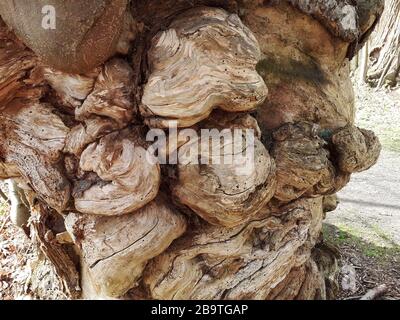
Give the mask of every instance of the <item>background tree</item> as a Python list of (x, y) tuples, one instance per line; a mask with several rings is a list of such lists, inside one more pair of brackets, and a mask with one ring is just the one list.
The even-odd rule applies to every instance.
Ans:
[(381, 19), (371, 39), (370, 56), (373, 62), (368, 74), (368, 78), (369, 82), (378, 87), (380, 87), (385, 84), (393, 87), (400, 82), (400, 2), (395, 0), (385, 0), (385, 8)]

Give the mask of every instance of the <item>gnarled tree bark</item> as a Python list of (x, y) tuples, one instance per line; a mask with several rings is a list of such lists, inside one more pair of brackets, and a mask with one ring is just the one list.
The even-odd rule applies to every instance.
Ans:
[[(347, 184), (352, 173), (368, 169), (377, 161), (381, 145), (372, 132), (354, 126), (354, 97), (349, 76), (349, 61), (372, 30), (382, 11), (381, 1), (317, 0), (301, 1), (213, 0), (77, 1), (52, 0), (60, 23), (54, 33), (34, 29), (43, 0), (19, 1), (3, 0), (0, 6), (0, 78), (0, 178), (15, 178), (26, 194), (32, 210), (31, 235), (50, 261), (70, 297), (99, 298), (200, 299), (325, 299), (334, 293), (335, 256), (320, 243), (323, 215), (337, 205), (333, 195)], [(146, 138), (151, 129), (177, 137), (177, 141), (170, 140), (154, 155)], [(212, 148), (198, 135), (205, 129), (217, 129), (223, 144)], [(221, 156), (243, 155), (244, 162), (216, 163), (211, 161)], [(186, 159), (183, 163), (157, 163), (157, 158), (173, 159), (175, 153)], [(247, 129), (254, 133), (253, 140), (242, 134), (233, 140), (238, 129)], [(199, 151), (203, 162), (186, 154)], [(246, 157), (249, 147), (254, 147), (253, 157)], [(175, 135), (169, 128), (176, 123)]]

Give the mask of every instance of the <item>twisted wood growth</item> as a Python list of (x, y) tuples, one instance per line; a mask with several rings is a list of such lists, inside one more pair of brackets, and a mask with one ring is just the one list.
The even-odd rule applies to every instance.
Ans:
[(58, 116), (54, 113), (55, 109), (51, 106), (30, 100), (15, 99), (5, 106), (0, 113), (2, 138), (0, 141), (0, 147), (3, 151), (2, 156), (7, 163), (16, 164), (21, 174), (29, 183), (32, 189), (36, 191), (39, 197), (57, 211), (61, 212), (66, 209), (70, 196), (71, 190), (70, 183), (63, 173), (60, 163), (61, 153), (64, 146), (67, 133), (69, 130)]
[(318, 128), (313, 124), (305, 122), (300, 122), (295, 124), (285, 124), (277, 130), (273, 132), (274, 144), (272, 150), (272, 154), (277, 164), (277, 189), (275, 195), (276, 198), (284, 202), (290, 202), (304, 195), (310, 196), (329, 194), (337, 191), (347, 183), (350, 176), (336, 168), (329, 159), (330, 155), (327, 142), (318, 136)]
[(265, 100), (267, 93), (266, 85), (255, 69), (261, 53), (256, 39), (249, 29), (244, 26), (237, 15), (230, 15), (225, 10), (206, 8), (187, 10), (170, 24), (169, 29), (158, 34), (152, 39), (152, 46), (148, 54), (151, 74), (145, 87), (142, 100), (144, 109), (142, 113), (146, 116), (157, 117), (148, 121), (150, 126), (168, 126), (167, 119), (176, 119), (180, 127), (190, 126), (208, 117), (212, 110), (217, 107), (229, 112), (249, 111)]
[(353, 126), (348, 126), (335, 133), (332, 137), (332, 142), (335, 147), (339, 168), (344, 172), (351, 173), (364, 171), (368, 169), (377, 162), (378, 156), (381, 150), (381, 146), (377, 138), (372, 131), (358, 128)]
[(83, 215), (71, 212), (66, 219), (66, 227), (81, 250), (82, 256), (82, 262), (88, 271), (88, 279), (84, 279), (82, 286), (93, 286), (92, 291), (84, 294), (106, 297), (119, 297), (129, 289), (135, 286), (140, 278), (147, 262), (167, 249), (171, 242), (182, 235), (186, 228), (186, 223), (183, 217), (169, 208), (164, 199), (160, 197), (134, 214), (129, 214), (118, 217), (99, 217), (92, 215)]
[[(57, 12), (58, 29), (49, 31), (35, 27), (43, 0), (17, 1), (0, 1), (0, 51), (0, 178), (15, 178), (26, 194), (36, 218), (31, 235), (52, 263), (67, 292), (73, 297), (99, 298), (200, 299), (319, 299), (331, 297), (334, 292), (336, 254), (321, 243), (321, 227), (325, 213), (336, 207), (335, 193), (346, 185), (352, 173), (368, 169), (378, 160), (380, 143), (371, 131), (354, 127), (354, 97), (350, 80), (348, 62), (371, 31), (382, 11), (381, 1), (316, 0), (302, 1), (171, 0), (117, 1), (51, 1)], [(162, 135), (156, 151), (148, 138)], [(202, 137), (204, 131), (217, 133), (217, 140)]]
[(107, 215), (120, 215), (133, 212), (153, 200), (157, 194), (160, 182), (160, 171), (159, 166), (155, 163), (149, 163), (146, 156), (147, 152), (145, 148), (141, 147), (137, 142), (140, 138), (135, 131), (132, 132), (126, 131), (112, 133), (102, 138), (97, 142), (90, 144), (81, 155), (79, 169), (85, 172), (95, 172), (101, 180), (93, 184), (86, 191), (76, 192), (75, 196), (75, 207), (79, 212), (92, 214)]
[(70, 74), (59, 71), (49, 67), (43, 67), (41, 71), (42, 75), (49, 85), (53, 88), (54, 92), (52, 92), (53, 98), (60, 106), (64, 107), (65, 111), (69, 113), (74, 113), (76, 108), (82, 105), (82, 103), (93, 89), (95, 81), (100, 70), (96, 69), (87, 74)]
[[(235, 228), (224, 228), (211, 226), (204, 223), (195, 226), (192, 231), (177, 241), (164, 253), (160, 255), (151, 262), (145, 272), (144, 281), (148, 287), (152, 297), (159, 299), (267, 299), (273, 288), (279, 284), (292, 269), (304, 265), (310, 258), (309, 251), (314, 245), (322, 224), (322, 212), (319, 200), (301, 200), (276, 211), (266, 209), (246, 224)], [(297, 286), (297, 293), (302, 285), (300, 281)], [(285, 298), (285, 292), (278, 298)], [(275, 297), (279, 296), (280, 292), (275, 292)], [(314, 295), (310, 292), (310, 298)]]
[(106, 63), (98, 76), (94, 85), (93, 89), (84, 101), (81, 106), (75, 109), (75, 116), (77, 120), (84, 121), (93, 116), (105, 117), (113, 120), (117, 124), (116, 128), (122, 128), (132, 121), (133, 115), (132, 89), (130, 85), (133, 78), (133, 71), (126, 61), (119, 59), (113, 59)]
[[(179, 202), (187, 206), (211, 224), (221, 225), (227, 227), (232, 227), (242, 224), (247, 221), (265, 206), (275, 193), (275, 165), (273, 160), (259, 138), (249, 139), (244, 135), (240, 134), (239, 138), (235, 137), (235, 129), (241, 129), (250, 128), (259, 133), (259, 129), (254, 118), (248, 115), (245, 120), (240, 116), (221, 126), (218, 115), (214, 115), (198, 126), (204, 129), (211, 128), (225, 130), (220, 132), (225, 142), (220, 146), (211, 146), (210, 151), (204, 146), (213, 143), (205, 139), (193, 139), (179, 148), (179, 153), (184, 155), (188, 153), (199, 154), (206, 160), (204, 164), (198, 162), (196, 157), (190, 158), (184, 163), (179, 164), (177, 169), (178, 181), (174, 184), (172, 194), (178, 198)], [(254, 146), (254, 153), (249, 154), (245, 151)], [(256, 125), (253, 129), (252, 125)]]

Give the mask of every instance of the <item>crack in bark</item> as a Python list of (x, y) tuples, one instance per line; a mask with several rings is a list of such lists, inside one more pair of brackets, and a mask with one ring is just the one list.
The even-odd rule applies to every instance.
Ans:
[(92, 269), (99, 263), (103, 261), (107, 260), (124, 251), (130, 248), (136, 244), (138, 242), (145, 238), (155, 229), (158, 224), (159, 220), (157, 216), (157, 219), (155, 223), (151, 228), (150, 230), (145, 233), (142, 237), (136, 240), (135, 241), (124, 248), (115, 252), (107, 257), (96, 260), (96, 261), (88, 267), (91, 269)]

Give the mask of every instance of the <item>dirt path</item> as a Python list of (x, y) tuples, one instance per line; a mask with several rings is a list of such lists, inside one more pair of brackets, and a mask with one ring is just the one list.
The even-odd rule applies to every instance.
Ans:
[(400, 91), (387, 92), (383, 91), (376, 91), (372, 88), (355, 83), (356, 102), (357, 112), (356, 124), (360, 127), (373, 130), (378, 136), (383, 146), (381, 156), (377, 164), (368, 171), (353, 175), (351, 182), (338, 194), (340, 201), (338, 209), (333, 213), (328, 215), (327, 222), (332, 224), (341, 229), (374, 244), (387, 247), (400, 245)]
[(354, 175), (350, 183), (338, 194), (340, 203), (336, 211), (328, 214), (326, 222), (334, 225), (343, 230), (373, 243), (377, 245), (390, 247), (395, 245), (400, 246), (400, 153), (384, 150), (383, 151), (377, 164), (368, 171)]

